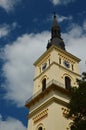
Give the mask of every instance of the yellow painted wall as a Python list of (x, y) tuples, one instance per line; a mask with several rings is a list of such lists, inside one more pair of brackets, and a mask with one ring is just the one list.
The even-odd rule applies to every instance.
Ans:
[[(53, 81), (61, 87), (65, 88), (65, 76), (68, 76), (71, 80), (71, 86), (77, 86), (76, 79), (81, 77), (80, 76), (79, 65), (80, 59), (65, 51), (58, 48), (58, 47), (53, 46), (45, 52), (34, 64), (35, 66), (34, 86), (33, 95), (35, 94), (39, 94), (42, 90), (42, 81), (45, 77), (46, 79), (46, 84), (48, 84), (52, 82)], [(42, 97), (37, 101), (30, 106), (30, 110), (29, 114), (30, 116), (28, 124), (28, 130), (38, 130), (38, 129), (41, 125), (43, 128), (43, 130), (67, 130), (68, 127), (69, 129), (69, 125), (71, 121), (69, 118), (69, 120), (64, 117), (63, 114), (62, 108), (66, 108), (66, 106), (61, 102), (67, 103), (69, 102), (69, 98), (67, 95), (60, 92), (58, 90), (54, 91), (52, 89), (52, 91), (43, 97)], [(40, 114), (42, 111), (42, 115), (45, 109), (49, 110), (47, 111), (48, 115), (46, 117), (39, 120), (37, 121), (39, 122), (34, 123), (34, 117), (36, 120), (35, 116), (38, 115), (37, 118), (40, 118), (41, 114)], [(65, 60), (70, 63), (70, 68), (67, 68), (65, 65), (64, 67), (64, 62)], [(47, 64), (47, 65), (45, 69), (46, 70), (42, 70), (42, 68), (45, 63)], [(61, 63), (60, 64), (59, 59), (61, 59)], [(54, 97), (57, 100), (53, 100)]]
[[(63, 85), (65, 84), (64, 81), (65, 76), (66, 76), (70, 77), (71, 81), (71, 85), (73, 86), (77, 86), (76, 79), (79, 78), (80, 78), (79, 63), (80, 62), (76, 60), (78, 59), (74, 59), (74, 57), (68, 54), (68, 56), (66, 51), (66, 54), (61, 52), (61, 50), (59, 50), (55, 47), (53, 46), (51, 50), (51, 52), (50, 50), (47, 54), (46, 52), (42, 55), (42, 59), (41, 57), (39, 61), (35, 66), (36, 67), (35, 70), (34, 87), (34, 89), (33, 94), (40, 90), (42, 86), (42, 81), (44, 77), (47, 79), (47, 83), (48, 83), (52, 80), (54, 79), (55, 80), (63, 84)], [(68, 61), (70, 64), (70, 68), (65, 67), (64, 64), (64, 60)], [(42, 67), (44, 63), (47, 63), (47, 66), (45, 70), (43, 72)], [(59, 58), (61, 58), (61, 65), (59, 62)], [(72, 70), (72, 66), (73, 64), (73, 69), (75, 70)], [(50, 64), (49, 62), (50, 59)]]

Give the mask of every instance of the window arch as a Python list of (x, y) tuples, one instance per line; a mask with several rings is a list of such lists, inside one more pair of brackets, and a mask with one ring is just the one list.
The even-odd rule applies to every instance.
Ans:
[(38, 130), (43, 130), (43, 128), (41, 127), (39, 127)]
[(42, 90), (43, 92), (46, 88), (46, 79), (45, 77), (42, 81)]
[(70, 90), (71, 86), (71, 80), (67, 75), (65, 78), (65, 88), (69, 90)]
[(38, 125), (36, 129), (37, 130), (45, 130), (44, 126), (45, 125), (41, 123), (39, 124)]

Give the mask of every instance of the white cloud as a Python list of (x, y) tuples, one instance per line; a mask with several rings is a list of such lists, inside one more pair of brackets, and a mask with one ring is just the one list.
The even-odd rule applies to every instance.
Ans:
[(7, 12), (14, 10), (15, 6), (22, 0), (0, 0), (0, 7), (4, 8)]
[(57, 18), (59, 23), (64, 21), (65, 19), (66, 21), (69, 20), (67, 21), (72, 20), (72, 16), (67, 16), (69, 17), (63, 16), (58, 15)]
[(46, 45), (47, 41), (49, 38), (50, 37), (48, 32), (43, 32), (39, 34), (26, 34), (19, 38), (13, 44), (9, 45), (6, 46), (4, 50), (4, 56), (6, 61), (3, 67), (4, 74), (7, 80), (6, 85), (7, 94), (5, 96), (6, 99), (12, 100), (19, 106), (24, 105), (25, 101), (31, 96), (33, 86), (33, 82), (34, 72), (33, 63), (40, 55), (45, 49), (46, 51)]
[[(3, 68), (4, 76), (5, 76), (7, 80), (5, 86), (5, 90), (6, 88), (7, 92), (4, 98), (7, 100), (11, 100), (19, 106), (20, 106), (24, 105), (25, 101), (31, 96), (33, 88), (34, 69), (33, 64), (33, 63), (46, 49), (47, 42), (50, 38), (50, 33), (46, 31), (39, 34), (26, 34), (21, 37), (20, 37), (14, 42), (10, 45), (11, 44), (6, 45), (4, 49), (4, 54), (5, 62)], [(84, 32), (84, 28), (74, 24), (69, 28), (67, 33), (63, 33), (62, 35), (66, 45), (67, 50), (71, 53), (78, 57), (82, 60), (80, 64), (81, 72), (86, 71), (86, 67), (85, 65), (86, 57), (85, 59), (86, 53), (86, 33), (82, 33)]]
[(17, 24), (18, 23), (14, 22), (10, 25), (6, 24), (0, 25), (0, 38), (4, 37), (9, 35), (10, 32), (16, 28)]
[[(74, 18), (70, 15), (68, 16), (57, 15), (56, 14), (58, 23), (64, 22), (65, 21), (69, 21), (73, 19)], [(52, 22), (53, 14), (52, 16), (50, 15), (47, 19), (46, 21), (48, 22)]]
[(60, 0), (49, 0), (55, 5), (60, 4)]
[(86, 20), (85, 19), (83, 26), (83, 28), (86, 32)]
[(2, 115), (0, 113), (0, 120), (2, 120)]
[(18, 120), (10, 117), (9, 116), (6, 120), (2, 120), (2, 118), (0, 118), (0, 130), (11, 130), (9, 129), (14, 130), (26, 130), (26, 127), (22, 124), (23, 123)]
[(57, 5), (62, 4), (67, 5), (67, 4), (75, 1), (77, 0), (49, 0), (54, 4), (52, 5)]
[(8, 35), (10, 31), (9, 26), (5, 24), (3, 25), (1, 25), (0, 28), (0, 38), (1, 38)]

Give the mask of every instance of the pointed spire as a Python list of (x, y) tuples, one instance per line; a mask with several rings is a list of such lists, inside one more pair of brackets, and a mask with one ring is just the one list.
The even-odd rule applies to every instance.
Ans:
[(48, 49), (53, 45), (54, 45), (64, 50), (65, 50), (65, 45), (62, 38), (61, 37), (61, 33), (60, 28), (58, 24), (56, 15), (54, 12), (53, 23), (51, 30), (51, 38), (49, 43), (48, 41), (47, 48)]
[(60, 37), (61, 36), (60, 32), (60, 28), (58, 24), (56, 14), (54, 12), (53, 24), (51, 29), (51, 33), (52, 37), (51, 35), (52, 38), (56, 37)]
[(53, 22), (53, 26), (58, 26), (57, 17), (56, 18), (56, 13), (54, 11)]
[(58, 25), (55, 12), (54, 13), (54, 17), (53, 26), (57, 26)]

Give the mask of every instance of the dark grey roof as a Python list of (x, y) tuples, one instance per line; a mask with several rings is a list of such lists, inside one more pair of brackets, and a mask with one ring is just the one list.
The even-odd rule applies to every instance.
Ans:
[(65, 45), (63, 39), (61, 37), (61, 33), (60, 28), (57, 21), (56, 16), (57, 15), (54, 15), (53, 26), (52, 24), (51, 33), (51, 38), (47, 45), (47, 49), (48, 49), (53, 45), (55, 45), (60, 48), (64, 50), (65, 50)]

